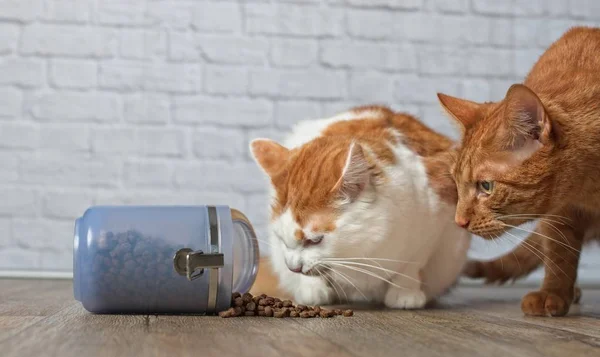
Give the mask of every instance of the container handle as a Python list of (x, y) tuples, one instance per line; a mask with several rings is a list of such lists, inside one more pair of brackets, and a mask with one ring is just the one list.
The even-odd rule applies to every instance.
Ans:
[(205, 254), (202, 250), (194, 251), (189, 248), (182, 248), (175, 254), (174, 261), (174, 267), (177, 273), (183, 276), (186, 276), (188, 280), (192, 281), (203, 275), (205, 269), (216, 269), (224, 267), (224, 255), (221, 253), (215, 253)]

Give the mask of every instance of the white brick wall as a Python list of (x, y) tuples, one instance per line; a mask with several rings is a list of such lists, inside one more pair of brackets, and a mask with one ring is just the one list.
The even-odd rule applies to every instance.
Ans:
[(262, 234), (266, 221), (266, 180), (249, 158), (248, 141), (261, 135), (277, 139), (298, 120), (330, 114), (356, 104), (379, 102), (420, 115), (425, 122), (446, 133), (456, 135), (436, 103), (435, 91), (482, 100), (500, 99), (512, 81), (520, 81), (542, 50), (571, 25), (600, 23), (600, 8), (596, 0), (284, 0), (0, 0), (0, 270), (70, 271), (73, 220), (92, 204), (230, 204), (248, 213)]

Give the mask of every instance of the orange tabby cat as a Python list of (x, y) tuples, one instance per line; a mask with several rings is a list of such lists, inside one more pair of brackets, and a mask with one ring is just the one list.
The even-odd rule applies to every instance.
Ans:
[(503, 100), (492, 103), (479, 103), (438, 94), (441, 103), (448, 113), (461, 124), (463, 131), (462, 145), (459, 150), (453, 171), (459, 197), (455, 219), (457, 224), (486, 239), (494, 239), (509, 229), (531, 220), (540, 219), (535, 232), (513, 251), (502, 258), (503, 269), (499, 259), (489, 262), (472, 262), (466, 274), (472, 277), (484, 277), (489, 281), (504, 281), (526, 275), (544, 262), (545, 276), (541, 289), (527, 294), (522, 300), (521, 308), (525, 314), (539, 316), (561, 316), (567, 313), (571, 304), (577, 299), (575, 286), (580, 250), (584, 242), (594, 238), (600, 230), (600, 127), (600, 29), (577, 27), (568, 31), (541, 56), (523, 83), (511, 86)]

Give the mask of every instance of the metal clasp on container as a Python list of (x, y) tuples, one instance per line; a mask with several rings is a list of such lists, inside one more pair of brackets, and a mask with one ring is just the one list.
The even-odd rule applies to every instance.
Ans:
[(221, 238), (221, 229), (217, 210), (215, 206), (207, 206), (207, 214), (209, 245), (210, 253), (205, 253), (200, 250), (194, 251), (189, 248), (180, 249), (174, 256), (174, 268), (179, 275), (187, 276), (188, 281), (192, 281), (202, 276), (205, 269), (209, 269), (207, 310), (208, 313), (215, 313), (219, 287), (219, 269), (224, 267), (224, 255), (220, 252)]
[(202, 276), (204, 272), (204, 269), (217, 269), (224, 266), (224, 255), (221, 253), (211, 253), (205, 254), (202, 250), (194, 251), (189, 248), (183, 248), (176, 252), (174, 259), (174, 267), (177, 273), (181, 275), (186, 276), (188, 280), (192, 281)]

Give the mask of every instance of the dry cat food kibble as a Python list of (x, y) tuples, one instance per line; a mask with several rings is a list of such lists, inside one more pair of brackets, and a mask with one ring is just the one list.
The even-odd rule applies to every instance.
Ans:
[(248, 293), (242, 294), (236, 292), (232, 294), (231, 307), (227, 310), (219, 312), (219, 317), (226, 318), (244, 316), (254, 316), (283, 318), (287, 317), (298, 318), (315, 318), (313, 317), (328, 318), (339, 316), (349, 317), (353, 315), (353, 310), (347, 310), (343, 311), (339, 309), (331, 310), (324, 309), (319, 306), (314, 307), (302, 305), (295, 305), (289, 300), (282, 300), (278, 298), (270, 297), (264, 294), (257, 296), (253, 296)]

